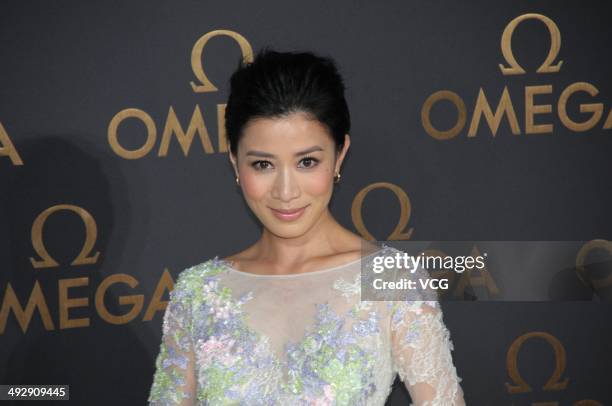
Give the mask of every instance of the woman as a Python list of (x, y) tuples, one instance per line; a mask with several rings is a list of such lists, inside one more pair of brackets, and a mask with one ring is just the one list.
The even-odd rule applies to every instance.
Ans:
[(393, 254), (396, 250), (388, 246), (376, 247), (340, 225), (330, 214), (328, 205), (350, 143), (350, 116), (344, 96), (344, 83), (332, 60), (307, 53), (280, 53), (262, 49), (251, 64), (241, 64), (231, 78), (231, 88), (225, 115), (229, 147), (229, 158), (246, 202), (264, 227), (260, 239), (249, 248), (223, 259), (217, 257), (180, 272), (164, 316), (163, 337), (149, 400), (152, 404), (329, 405), (384, 405), (397, 372), (417, 405), (464, 405), (463, 397), (450, 352), (452, 346), (436, 301), (360, 301), (360, 269), (375, 255)]

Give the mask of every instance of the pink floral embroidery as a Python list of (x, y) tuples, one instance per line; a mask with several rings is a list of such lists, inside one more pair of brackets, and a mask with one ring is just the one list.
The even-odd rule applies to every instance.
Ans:
[(332, 388), (329, 384), (324, 386), (324, 395), (314, 400), (313, 406), (333, 406), (334, 404), (335, 396)]
[(212, 336), (206, 341), (200, 345), (199, 360), (201, 364), (206, 364), (213, 359), (219, 361), (226, 366), (231, 366), (240, 359), (240, 355), (231, 355), (230, 349), (235, 345), (235, 339), (233, 339), (228, 335), (223, 335), (219, 337)]

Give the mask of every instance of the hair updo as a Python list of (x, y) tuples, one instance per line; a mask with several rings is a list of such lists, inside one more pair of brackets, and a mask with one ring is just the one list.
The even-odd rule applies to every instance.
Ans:
[(318, 56), (310, 52), (278, 52), (265, 48), (260, 50), (251, 63), (239, 62), (238, 68), (230, 77), (230, 92), (225, 112), (225, 127), (232, 154), (237, 155), (238, 143), (249, 120), (257, 118), (283, 118), (293, 113), (306, 113), (310, 118), (315, 119), (325, 125), (334, 141), (337, 153), (344, 145), (344, 135), (350, 131), (350, 115), (344, 95), (345, 86), (334, 61), (330, 58)]

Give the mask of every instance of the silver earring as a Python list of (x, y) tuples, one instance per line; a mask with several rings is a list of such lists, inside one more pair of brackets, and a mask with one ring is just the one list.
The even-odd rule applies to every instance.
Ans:
[(336, 173), (334, 176), (333, 181), (334, 179), (334, 183), (339, 183), (340, 179), (341, 179), (341, 175), (340, 173)]
[(240, 185), (239, 178), (239, 176), (236, 176), (235, 181), (237, 185)]

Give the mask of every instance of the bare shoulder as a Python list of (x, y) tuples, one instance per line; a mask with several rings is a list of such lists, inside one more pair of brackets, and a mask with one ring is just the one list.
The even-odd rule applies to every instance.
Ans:
[(337, 248), (336, 252), (320, 259), (320, 261), (316, 266), (320, 268), (325, 268), (338, 266), (359, 260), (361, 258), (379, 250), (378, 246), (354, 234), (347, 238), (345, 244), (342, 246)]
[(247, 262), (251, 260), (253, 260), (253, 246), (244, 250), (231, 255), (221, 259), (224, 261), (229, 262), (233, 264), (238, 264), (243, 262)]

